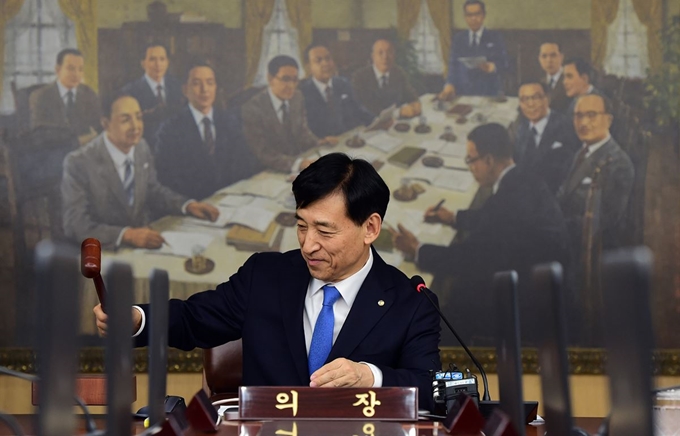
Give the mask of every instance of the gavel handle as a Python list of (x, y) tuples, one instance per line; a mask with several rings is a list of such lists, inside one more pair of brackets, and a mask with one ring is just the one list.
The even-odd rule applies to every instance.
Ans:
[(104, 283), (102, 278), (100, 274), (97, 274), (93, 279), (100, 304), (103, 311), (106, 312), (105, 307), (105, 299), (106, 291)]

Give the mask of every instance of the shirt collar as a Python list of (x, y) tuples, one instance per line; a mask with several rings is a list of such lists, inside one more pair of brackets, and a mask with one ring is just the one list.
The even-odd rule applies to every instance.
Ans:
[(213, 124), (214, 124), (213, 115), (213, 110), (212, 106), (207, 114), (205, 114), (201, 112), (195, 108), (189, 103), (188, 105), (196, 123), (199, 127), (199, 128), (203, 126), (203, 119), (206, 117), (210, 119)]
[(326, 88), (330, 87), (332, 91), (332, 79), (333, 78), (329, 79), (328, 83), (323, 83), (315, 78), (313, 77), (312, 76), (312, 80), (315, 85), (324, 98), (325, 98)]
[(312, 278), (311, 286), (308, 288), (310, 293), (307, 298), (311, 297), (318, 292), (322, 291), (323, 286), (329, 284), (334, 286), (339, 292), (343, 299), (349, 307), (351, 307), (361, 287), (372, 267), (373, 259), (372, 249), (369, 248), (369, 257), (365, 265), (358, 271), (349, 277), (336, 283), (331, 283)]
[(144, 77), (146, 81), (149, 85), (155, 94), (157, 90), (158, 85), (159, 85), (165, 90), (164, 80), (164, 76), (159, 82), (156, 81), (146, 74), (145, 73)]
[(540, 120), (536, 123), (530, 122), (529, 124), (530, 130), (533, 126), (537, 131), (539, 136), (542, 136), (548, 123), (551, 112), (549, 109), (545, 117)]
[(553, 83), (556, 84), (559, 80), (563, 72), (563, 67), (559, 67), (561, 68), (553, 75), (547, 74), (547, 79), (549, 84), (551, 79), (555, 82)]
[(67, 88), (57, 79), (56, 82), (59, 92), (60, 96), (62, 99), (66, 99), (66, 94), (70, 91), (74, 92), (73, 93), (73, 98), (75, 99), (77, 92), (77, 86), (71, 89)]
[(501, 182), (507, 173), (515, 167), (514, 163), (504, 169), (499, 176), (498, 180), (494, 183), (492, 190), (492, 194), (496, 194), (499, 188)]
[(586, 95), (591, 94), (593, 93), (594, 87), (592, 84), (587, 88)]
[(587, 158), (600, 148), (611, 139), (611, 135), (609, 133), (606, 138), (594, 144), (587, 146), (584, 142), (583, 147), (588, 147), (588, 151), (586, 153), (585, 157)]
[(388, 71), (384, 73), (379, 71), (375, 66), (376, 65), (372, 65), (373, 70), (375, 75), (378, 82), (379, 83), (380, 83), (382, 76), (387, 76), (388, 80), (389, 80), (390, 73), (389, 69)]
[(105, 130), (102, 134), (104, 139), (105, 146), (113, 161), (116, 168), (121, 167), (125, 165), (126, 160), (130, 159), (134, 164), (134, 153), (135, 147), (133, 146), (127, 154), (124, 153), (113, 144), (109, 139)]
[(470, 29), (469, 30), (469, 41), (472, 42), (473, 38), (473, 34), (477, 34), (477, 41), (481, 46), (481, 40), (483, 33), (486, 27), (482, 25), (479, 29), (475, 32)]
[[(283, 105), (284, 100), (279, 99), (273, 92), (270, 87), (267, 87), (268, 91), (273, 107), (277, 114), (279, 113), (282, 103)], [(290, 104), (288, 101), (288, 105), (290, 106)]]

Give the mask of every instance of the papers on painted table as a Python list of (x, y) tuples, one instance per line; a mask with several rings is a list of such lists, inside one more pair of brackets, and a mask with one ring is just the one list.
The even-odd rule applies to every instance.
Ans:
[(431, 139), (419, 143), (418, 146), (431, 152), (434, 152), (445, 156), (458, 157), (462, 158), (465, 157), (466, 151), (466, 145), (458, 142), (450, 142), (438, 139)]
[(366, 139), (367, 144), (372, 146), (386, 153), (392, 152), (394, 150), (403, 142), (403, 139), (398, 138), (391, 136), (385, 132), (381, 132)]
[(237, 195), (235, 196), (227, 196), (220, 200), (217, 206), (220, 213), (218, 219), (214, 222), (192, 218), (188, 218), (187, 221), (193, 224), (197, 225), (222, 228), (230, 224), (237, 224), (254, 229), (259, 232), (265, 232), (276, 216), (281, 207), (275, 202), (266, 198), (257, 198), (250, 196)]
[(470, 172), (452, 169), (443, 168), (435, 169), (424, 167), (413, 167), (403, 175), (403, 180), (419, 180), (424, 181), (434, 186), (445, 189), (462, 192), (467, 192), (472, 186), (474, 179)]
[(160, 249), (155, 250), (141, 249), (140, 251), (156, 254), (163, 254), (184, 257), (190, 257), (196, 254), (203, 253), (212, 242), (215, 236), (202, 233), (169, 231), (160, 233), (166, 242)]
[(234, 194), (249, 195), (274, 199), (279, 198), (282, 194), (291, 190), (291, 184), (283, 178), (271, 177), (264, 178), (259, 178), (242, 180), (218, 192), (225, 192), (229, 194)]
[(458, 58), (459, 61), (464, 64), (467, 68), (471, 69), (479, 67), (481, 65), (487, 61), (486, 57), (482, 56), (477, 56), (479, 57), (462, 57)]

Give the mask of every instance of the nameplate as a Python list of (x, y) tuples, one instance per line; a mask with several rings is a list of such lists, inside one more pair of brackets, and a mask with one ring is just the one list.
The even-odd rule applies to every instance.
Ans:
[[(392, 436), (407, 435), (411, 427), (416, 430), (414, 425), (405, 424), (406, 428), (400, 422), (358, 421), (290, 421), (270, 421), (264, 423), (256, 436), (317, 436), (321, 435), (328, 436)], [(240, 436), (245, 436), (242, 432)]]
[(334, 419), (396, 421), (418, 421), (418, 388), (400, 388), (396, 387), (382, 388), (322, 388), (300, 387), (241, 387), (239, 393), (239, 420), (323, 420)]

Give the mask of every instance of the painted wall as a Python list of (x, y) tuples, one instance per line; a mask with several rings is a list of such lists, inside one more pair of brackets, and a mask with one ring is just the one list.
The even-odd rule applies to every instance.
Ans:
[[(519, 1), (497, 0), (485, 0), (487, 15), (485, 22), (490, 28), (499, 29), (521, 29), (525, 30), (544, 29), (590, 29), (590, 10), (591, 0), (523, 0)], [(465, 0), (452, 0), (453, 4), (454, 28), (466, 28), (462, 9)]]
[[(487, 0), (487, 23), (490, 27), (498, 29), (587, 29), (590, 25), (590, 0), (524, 0), (520, 1)], [(397, 26), (396, 0), (312, 0), (312, 20), (314, 28), (387, 28)], [(237, 28), (242, 26), (242, 0), (194, 0), (164, 0), (170, 13), (189, 12), (199, 16), (204, 16), (208, 22), (222, 23), (229, 28)], [(143, 21), (147, 19), (146, 9), (147, 1), (127, 0), (98, 0), (99, 27), (108, 28), (118, 28), (126, 21)], [(462, 12), (463, 0), (452, 0), (454, 28), (464, 28), (465, 24)], [(680, 13), (680, 1), (669, 1), (669, 13)], [(570, 5), (569, 9), (564, 8), (564, 1), (569, 1)], [(531, 18), (537, 16), (543, 17), (539, 20)]]
[[(197, 16), (202, 16), (209, 22), (221, 23), (230, 28), (236, 28), (241, 27), (242, 19), (242, 0), (163, 0), (167, 7), (169, 13), (178, 13), (187, 12)], [(133, 21), (147, 21), (146, 6), (152, 0), (98, 0), (98, 19), (100, 28), (119, 28), (124, 22)]]

